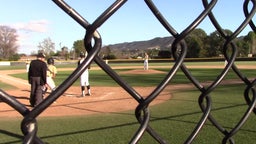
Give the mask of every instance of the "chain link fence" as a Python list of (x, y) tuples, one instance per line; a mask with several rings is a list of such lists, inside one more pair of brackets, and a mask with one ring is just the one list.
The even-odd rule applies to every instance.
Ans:
[[(202, 117), (184, 143), (192, 143), (195, 138), (208, 119), (224, 136), (222, 143), (235, 143), (231, 136), (235, 135), (247, 120), (250, 115), (256, 112), (255, 106), (256, 102), (255, 90), (254, 86), (256, 82), (255, 80), (249, 80), (237, 67), (235, 63), (239, 47), (235, 45), (234, 40), (247, 25), (255, 32), (256, 28), (252, 19), (256, 10), (255, 6), (256, 0), (244, 0), (243, 6), (245, 19), (235, 31), (228, 35), (223, 29), (216, 19), (212, 10), (215, 6), (218, 0), (202, 0), (202, 4), (205, 8), (198, 17), (186, 28), (180, 33), (177, 32), (161, 13), (155, 5), (153, 1), (149, 0), (145, 0), (145, 2), (156, 18), (169, 33), (175, 38), (171, 48), (175, 62), (165, 77), (152, 92), (148, 97), (144, 98), (132, 87), (122, 80), (120, 76), (98, 56), (98, 54), (102, 46), (102, 40), (100, 34), (97, 29), (101, 26), (127, 2), (127, 0), (117, 0), (111, 5), (91, 24), (64, 1), (60, 0), (53, 0), (54, 3), (71, 17), (85, 29), (86, 33), (84, 39), (84, 44), (88, 53), (86, 60), (52, 93), (41, 103), (30, 111), (27, 107), (5, 92), (1, 90), (0, 95), (1, 100), (10, 106), (22, 115), (24, 118), (21, 123), (21, 128), (24, 135), (23, 144), (30, 144), (35, 143), (40, 144), (44, 143), (41, 139), (37, 137), (37, 123), (36, 118), (44, 111), (55, 101), (78, 79), (81, 74), (93, 61), (125, 90), (139, 103), (135, 110), (135, 115), (140, 125), (132, 138), (131, 137), (130, 143), (137, 143), (143, 137), (143, 133), (148, 132), (158, 143), (168, 143), (149, 125), (150, 119), (149, 106), (151, 102), (155, 100), (158, 96), (175, 76), (175, 73), (180, 69), (197, 89), (200, 93), (198, 100), (199, 107), (201, 108), (202, 113)], [(225, 59), (227, 63), (222, 71), (214, 81), (207, 87), (206, 87), (194, 77), (184, 63), (184, 61), (188, 48), (184, 39), (187, 36), (207, 17), (209, 18), (211, 22), (224, 40), (223, 53)], [(227, 130), (218, 123), (211, 114), (212, 104), (211, 97), (210, 95), (231, 69), (232, 69), (244, 84), (246, 87), (244, 95), (248, 108), (241, 119), (231, 131)]]

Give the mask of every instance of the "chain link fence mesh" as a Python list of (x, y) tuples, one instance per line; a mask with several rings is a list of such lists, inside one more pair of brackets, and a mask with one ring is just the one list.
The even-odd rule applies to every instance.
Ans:
[[(131, 137), (130, 143), (137, 143), (143, 137), (143, 133), (148, 132), (158, 143), (168, 143), (149, 125), (150, 119), (149, 106), (171, 81), (175, 76), (175, 74), (180, 68), (187, 78), (197, 89), (200, 93), (198, 100), (199, 107), (201, 108), (202, 113), (202, 117), (184, 143), (192, 143), (195, 138), (208, 119), (224, 136), (222, 143), (235, 143), (231, 136), (235, 135), (247, 120), (250, 115), (256, 113), (255, 102), (256, 104), (255, 87), (254, 89), (255, 80), (249, 80), (237, 67), (235, 63), (239, 47), (235, 45), (234, 40), (247, 25), (255, 32), (256, 28), (252, 19), (256, 11), (255, 4), (256, 0), (244, 0), (243, 5), (243, 11), (245, 18), (239, 27), (235, 31), (230, 34), (226, 33), (216, 19), (212, 10), (215, 6), (218, 0), (202, 0), (202, 4), (205, 8), (198, 17), (186, 28), (180, 33), (177, 32), (161, 13), (151, 0), (145, 0), (145, 3), (152, 12), (155, 17), (170, 34), (174, 39), (171, 49), (175, 62), (165, 77), (152, 92), (148, 97), (144, 98), (132, 87), (122, 80), (120, 76), (98, 56), (98, 54), (102, 46), (102, 40), (100, 34), (96, 29), (101, 26), (127, 2), (127, 0), (117, 0), (110, 6), (92, 23), (90, 23), (64, 1), (62, 0), (53, 0), (54, 3), (71, 17), (85, 29), (86, 33), (84, 39), (84, 44), (88, 53), (86, 60), (52, 93), (41, 103), (33, 109), (31, 110), (5, 92), (1, 90), (0, 95), (1, 100), (6, 103), (22, 115), (24, 118), (21, 123), (21, 128), (24, 135), (23, 144), (30, 144), (35, 143), (40, 144), (44, 143), (41, 139), (37, 137), (37, 123), (36, 118), (44, 111), (55, 101), (78, 79), (81, 74), (93, 61), (114, 80), (138, 102), (138, 105), (135, 109), (135, 115), (140, 125), (132, 138)], [(207, 87), (206, 87), (194, 77), (184, 63), (184, 61), (188, 48), (184, 39), (207, 17), (209, 18), (211, 22), (222, 38), (224, 38), (223, 53), (225, 59), (227, 63), (222, 71), (214, 81)], [(231, 69), (234, 71), (246, 87), (244, 95), (248, 108), (241, 119), (231, 131), (229, 131), (220, 125), (211, 114), (212, 104), (211, 96), (210, 95)]]

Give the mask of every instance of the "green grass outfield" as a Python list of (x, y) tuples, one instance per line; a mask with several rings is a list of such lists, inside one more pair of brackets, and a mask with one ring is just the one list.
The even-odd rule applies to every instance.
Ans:
[[(115, 69), (115, 73), (116, 71), (120, 76), (125, 81), (132, 86), (155, 86), (160, 83), (169, 71), (169, 69), (165, 68), (157, 68), (154, 70), (160, 71), (166, 73), (160, 74), (159, 73), (153, 74), (140, 75), (132, 74), (124, 74), (121, 72), (133, 70), (131, 69)], [(90, 70), (90, 84), (93, 86), (118, 86), (114, 80), (107, 75), (104, 71), (100, 70)], [(221, 69), (190, 69), (190, 71), (194, 77), (195, 77), (201, 82), (214, 80), (221, 72)], [(171, 83), (176, 84), (185, 83), (189, 83), (189, 81), (181, 70), (179, 70), (176, 74), (171, 82)], [(60, 85), (72, 72), (73, 71), (59, 71), (56, 78), (55, 79), (56, 85)], [(240, 71), (249, 78), (253, 78), (255, 75), (255, 71), (250, 69), (244, 69)], [(226, 75), (225, 79), (238, 79), (238, 77), (232, 70)], [(26, 80), (27, 80), (27, 73), (21, 73), (19, 74), (11, 74), (11, 77), (12, 76)], [(79, 80), (78, 80), (72, 85), (76, 86), (79, 86)]]
[[(124, 111), (108, 114), (104, 114), (84, 116), (79, 116), (51, 118), (38, 118), (38, 135), (44, 142), (58, 144), (66, 144), (71, 143), (78, 144), (82, 143), (117, 144), (126, 144), (128, 143), (139, 126), (134, 115), (134, 111)], [(174, 98), (159, 105), (150, 107), (151, 115), (151, 120), (150, 125), (169, 143), (179, 144), (184, 142), (195, 126), (202, 114), (197, 102), (199, 92), (195, 90), (175, 91), (171, 92)], [(247, 107), (243, 98), (243, 94), (241, 90), (244, 86), (242, 85), (229, 85), (231, 86), (217, 88), (212, 94), (213, 107), (211, 113), (222, 126), (229, 131), (232, 129), (241, 118)], [(2, 118), (1, 123), (0, 144), (10, 143), (15, 144), (20, 144), (21, 142), (22, 135), (20, 131), (20, 125), (21, 119), (6, 119)], [(256, 118), (255, 114), (251, 114), (248, 120), (238, 133), (234, 137), (235, 142), (239, 144), (254, 144), (256, 140), (256, 126), (255, 124)], [(199, 144), (221, 143), (223, 136), (208, 120), (193, 143)], [(141, 144), (157, 144), (146, 132), (140, 142)]]
[[(120, 72), (132, 70), (131, 66), (144, 66), (140, 63), (125, 63), (117, 64), (119, 63), (114, 63), (109, 65), (115, 68), (114, 71), (120, 74), (121, 78), (128, 82), (131, 86), (155, 86), (164, 78), (165, 74), (153, 74), (141, 75), (127, 74), (123, 74)], [(90, 82), (92, 86), (118, 86), (105, 72), (101, 70), (90, 70)], [(209, 80), (214, 80), (218, 75), (222, 69), (189, 69), (193, 75), (200, 81)], [(222, 62), (185, 62), (185, 66), (222, 66), (225, 64)], [(167, 73), (173, 64), (174, 63), (150, 63), (149, 66), (152, 67), (157, 67), (155, 68), (149, 68), (162, 71)], [(73, 71), (59, 71), (55, 80), (56, 85), (60, 85)], [(189, 82), (185, 77), (182, 71), (179, 70), (172, 81), (172, 83), (187, 83)], [(244, 66), (242, 65), (251, 66), (256, 65), (256, 61), (239, 61), (235, 63), (239, 66)], [(240, 71), (249, 77), (254, 77), (255, 69), (241, 69)], [(5, 66), (0, 68), (4, 70), (22, 69), (26, 68), (23, 66)], [(57, 68), (76, 68), (76, 63), (68, 64), (56, 65)], [(234, 79), (238, 78), (234, 72), (231, 69), (230, 71), (225, 79)], [(12, 74), (12, 76), (20, 78), (27, 80), (27, 73), (22, 73), (18, 74)], [(77, 80), (74, 84), (74, 86), (79, 86), (79, 81)], [(124, 67), (126, 66), (129, 68), (116, 69), (116, 67)], [(92, 69), (95, 67), (99, 67), (95, 64), (92, 64)], [(166, 68), (158, 68), (162, 66)], [(0, 83), (1, 85), (1, 80)]]
[[(71, 143), (78, 144), (86, 143), (103, 144), (127, 144), (135, 133), (139, 126), (134, 115), (134, 110), (112, 113), (81, 116), (38, 118), (38, 135), (44, 142), (52, 144), (67, 144)], [(199, 90), (193, 89), (181, 90), (183, 91), (170, 91), (173, 97), (169, 100), (159, 105), (150, 106), (151, 117), (150, 126), (154, 129), (169, 143), (179, 144), (183, 143), (192, 131), (202, 115), (202, 113), (198, 105)], [(239, 84), (218, 86), (215, 91), (211, 93), (213, 103), (211, 113), (222, 126), (229, 131), (234, 127), (243, 115), (246, 110), (247, 106), (243, 97), (245, 85)], [(0, 140), (0, 144), (12, 143), (13, 144), (21, 144), (22, 135), (20, 128), (21, 118), (15, 119), (1, 118)], [(236, 143), (241, 144), (254, 144), (256, 140), (256, 126), (255, 124), (256, 118), (255, 114), (251, 114), (248, 120), (242, 128), (233, 137)], [(223, 136), (208, 120), (193, 143), (198, 144), (221, 143)], [(151, 86), (160, 82), (163, 77), (158, 74), (143, 75), (136, 75), (130, 74), (122, 75), (120, 76), (133, 86)], [(215, 79), (221, 69), (191, 69), (192, 74), (202, 82)], [(90, 80), (92, 85), (97, 86), (103, 86), (107, 84), (116, 86), (115, 82), (110, 78), (105, 81), (99, 81), (103, 78), (105, 79), (107, 75), (101, 70), (90, 71)], [(188, 80), (180, 70), (172, 81), (174, 83), (188, 83)], [(139, 143), (144, 144), (157, 144), (146, 132)], [(61, 83), (72, 71), (63, 71), (58, 74), (57, 84)], [(251, 78), (255, 78), (255, 70), (243, 69), (242, 72), (247, 76)], [(232, 70), (225, 79), (238, 79)], [(25, 74), (18, 74), (14, 76), (26, 79)], [(169, 69), (163, 68), (157, 68), (157, 70), (166, 72)], [(116, 69), (118, 74), (124, 69)], [(130, 80), (135, 78), (136, 81)], [(78, 83), (73, 84), (78, 86)]]

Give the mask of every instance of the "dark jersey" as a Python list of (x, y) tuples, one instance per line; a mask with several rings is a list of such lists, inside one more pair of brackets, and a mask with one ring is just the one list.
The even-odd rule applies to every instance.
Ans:
[(28, 74), (28, 78), (30, 79), (30, 77), (40, 77), (41, 79), (40, 84), (41, 82), (41, 86), (42, 85), (46, 84), (46, 79), (47, 65), (46, 63), (42, 61), (37, 59), (38, 60), (35, 60), (31, 61)]

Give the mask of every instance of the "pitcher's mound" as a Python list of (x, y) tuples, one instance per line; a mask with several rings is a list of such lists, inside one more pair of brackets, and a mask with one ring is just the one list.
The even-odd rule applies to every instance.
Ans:
[(122, 72), (119, 73), (123, 74), (158, 74), (165, 73), (165, 72), (152, 69), (147, 70), (135, 69), (133, 70), (126, 71)]

